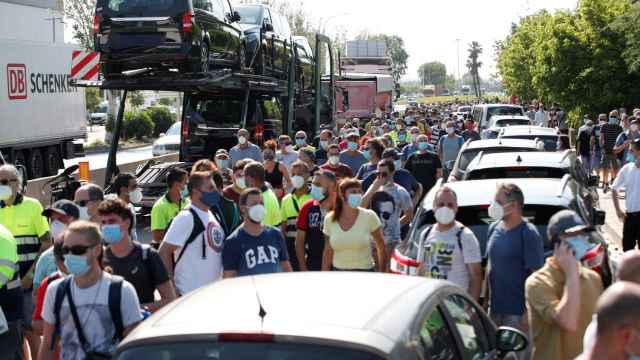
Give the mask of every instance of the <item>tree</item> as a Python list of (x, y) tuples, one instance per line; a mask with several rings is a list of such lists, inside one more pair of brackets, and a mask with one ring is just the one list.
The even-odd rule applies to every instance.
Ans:
[(170, 112), (166, 107), (150, 107), (144, 111), (148, 114), (154, 125), (153, 136), (158, 137), (162, 133), (166, 133), (170, 126), (174, 123), (176, 119), (175, 115)]
[(96, 88), (86, 88), (85, 90), (86, 108), (88, 112), (94, 112), (102, 100), (100, 96), (100, 91)]
[(614, 21), (613, 26), (617, 31), (623, 32), (626, 44), (622, 51), (622, 55), (628, 67), (630, 73), (640, 73), (640, 1), (635, 1), (630, 10), (624, 13)]
[(93, 47), (93, 21), (96, 8), (96, 0), (64, 0), (64, 6), (63, 8), (65, 17), (71, 20), (73, 32), (73, 36), (84, 49), (91, 50)]
[(363, 40), (381, 40), (386, 42), (387, 54), (391, 59), (392, 65), (392, 76), (396, 85), (399, 84), (401, 77), (406, 74), (407, 68), (408, 68), (407, 63), (409, 55), (405, 48), (403, 39), (397, 35), (375, 34), (370, 34), (367, 32), (361, 32), (356, 39)]
[(138, 108), (142, 106), (143, 105), (145, 100), (144, 96), (141, 92), (137, 91), (134, 91), (129, 93), (129, 99), (131, 104), (134, 108)]
[(479, 74), (479, 70), (483, 63), (478, 60), (483, 51), (482, 47), (477, 41), (472, 41), (469, 45), (468, 51), (469, 55), (466, 66), (471, 74), (473, 79), (473, 86), (477, 97), (481, 97), (480, 78)]
[(444, 85), (447, 79), (446, 67), (443, 63), (435, 61), (422, 64), (418, 70), (418, 74), (423, 86), (426, 85)]

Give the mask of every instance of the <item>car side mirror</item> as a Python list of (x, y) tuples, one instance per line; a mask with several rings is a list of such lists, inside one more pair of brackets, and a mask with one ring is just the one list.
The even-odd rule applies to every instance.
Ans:
[(514, 328), (508, 327), (500, 327), (496, 333), (496, 342), (497, 348), (500, 352), (504, 353), (511, 352), (519, 352), (524, 350), (527, 348), (529, 341), (526, 335), (522, 332)]
[(606, 216), (606, 211), (597, 209), (595, 209), (593, 215), (593, 224), (597, 226), (601, 226), (605, 224)]
[(273, 25), (270, 23), (265, 23), (263, 26), (264, 31), (266, 31), (270, 32), (274, 31)]
[(231, 21), (234, 22), (238, 22), (242, 19), (241, 16), (238, 11), (233, 11), (232, 15), (231, 16)]
[(596, 175), (591, 175), (593, 176), (589, 176), (587, 183), (588, 186), (591, 187), (596, 187), (598, 186), (600, 181), (600, 177)]

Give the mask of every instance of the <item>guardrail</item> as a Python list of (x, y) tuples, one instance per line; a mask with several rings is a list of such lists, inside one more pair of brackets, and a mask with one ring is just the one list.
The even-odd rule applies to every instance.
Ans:
[[(50, 205), (50, 190), (47, 186), (43, 191), (42, 187), (45, 183), (55, 177), (47, 177), (29, 181), (28, 182), (26, 192), (27, 196), (38, 199), (44, 207)], [(106, 168), (99, 169), (94, 169), (90, 170), (90, 178), (92, 183), (99, 184), (101, 187), (104, 182), (106, 172)], [(119, 170), (124, 173), (129, 172), (133, 173), (139, 165), (146, 163), (149, 159), (138, 161), (118, 165)], [(178, 154), (171, 154), (157, 157), (153, 157), (158, 163), (170, 162), (174, 162), (178, 161)], [(77, 172), (73, 175), (77, 178), (78, 174)]]

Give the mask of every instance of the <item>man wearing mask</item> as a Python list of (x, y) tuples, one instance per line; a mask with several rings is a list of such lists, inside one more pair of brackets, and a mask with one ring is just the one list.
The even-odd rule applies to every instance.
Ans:
[(135, 211), (135, 205), (141, 202), (143, 195), (141, 190), (137, 183), (136, 177), (132, 174), (119, 174), (115, 179), (113, 183), (113, 188), (119, 199), (123, 200), (126, 203), (133, 215), (133, 221), (131, 234), (132, 240), (137, 241), (137, 215)]
[[(623, 228), (623, 238), (622, 242), (624, 251), (634, 249), (640, 240), (640, 139), (635, 139), (629, 146), (630, 162), (623, 167), (612, 185), (612, 199), (618, 218), (624, 223)], [(619, 199), (619, 194), (622, 189), (625, 189), (625, 211), (622, 210)]]
[(439, 189), (434, 197), (433, 206), (436, 224), (430, 226), (421, 233), (419, 242), (417, 260), (420, 264), (418, 274), (425, 277), (450, 281), (464, 289), (477, 301), (479, 301), (482, 282), (481, 261), (482, 260), (479, 243), (473, 232), (455, 219), (458, 208), (456, 192), (446, 186)]
[(322, 230), (324, 218), (330, 211), (334, 210), (337, 193), (337, 179), (334, 173), (326, 170), (321, 170), (314, 175), (310, 194), (314, 201), (307, 201), (300, 210), (300, 213), (297, 219), (297, 229), (295, 242), (296, 254), (299, 261), (300, 271), (321, 271), (325, 236)]
[(411, 141), (410, 135), (405, 126), (401, 124), (396, 130), (397, 136), (397, 140), (395, 141), (397, 150), (400, 152), (404, 147), (408, 146), (410, 141)]
[[(103, 271), (99, 260), (102, 253), (101, 239), (102, 235), (97, 225), (84, 221), (79, 221), (70, 225), (65, 233), (63, 246), (64, 264), (70, 276), (57, 280), (50, 285), (46, 292), (42, 316), (44, 320), (42, 345), (40, 349), (39, 360), (54, 360), (55, 341), (60, 340), (60, 359), (85, 359), (88, 353), (98, 354), (100, 358), (110, 358), (115, 352), (118, 342), (126, 336), (141, 320), (139, 302), (134, 287), (128, 282)], [(120, 314), (121, 323), (116, 324), (116, 320), (111, 317), (109, 300), (111, 291), (120, 291), (120, 303), (113, 305)], [(56, 300), (59, 296), (63, 298), (60, 308), (56, 308)], [(71, 308), (78, 316), (72, 316)], [(59, 334), (54, 330), (60, 328)]]
[(43, 209), (38, 200), (23, 195), (21, 190), (22, 184), (22, 178), (16, 167), (6, 164), (0, 167), (0, 224), (7, 228), (16, 240), (18, 247), (20, 277), (23, 294), (23, 326), (32, 354), (36, 355), (40, 344), (40, 338), (31, 329), (31, 315), (34, 309), (33, 296), (33, 280), (37, 258), (51, 245), (51, 241), (47, 219), (42, 215)]
[(487, 252), (489, 261), (490, 315), (497, 326), (509, 326), (524, 330), (526, 322), (524, 289), (526, 278), (543, 265), (544, 260), (543, 249), (543, 241), (535, 226), (523, 219), (524, 196), (521, 189), (517, 185), (509, 183), (503, 183), (498, 186), (495, 197), (488, 210), (489, 216), (496, 222), (489, 226)]
[(217, 168), (223, 178), (223, 185), (226, 186), (231, 185), (233, 181), (232, 178), (232, 171), (230, 167), (230, 157), (228, 152), (224, 149), (218, 149), (215, 156), (214, 160)]
[[(393, 148), (387, 148), (382, 155), (382, 160), (388, 159), (394, 163), (395, 170), (393, 176), (393, 182), (394, 182), (404, 188), (410, 195), (412, 199), (414, 207), (422, 197), (423, 191), (423, 187), (410, 172), (405, 169), (402, 169), (401, 158), (400, 154)], [(367, 191), (376, 179), (378, 175), (378, 171), (374, 171), (365, 178), (362, 185), (363, 190)]]
[[(52, 241), (59, 238), (69, 225), (73, 222), (79, 220), (79, 208), (72, 201), (62, 199), (56, 202), (50, 207), (44, 210), (42, 214), (48, 219)], [(43, 279), (49, 275), (56, 272), (58, 268), (56, 265), (52, 246), (43, 252), (36, 263), (34, 278), (33, 282), (34, 289), (38, 289)]]
[(324, 129), (320, 134), (319, 139), (319, 148), (315, 151), (316, 165), (320, 166), (327, 162), (328, 158), (328, 154), (327, 154), (330, 143), (331, 145), (332, 131)]
[(298, 160), (298, 152), (295, 150), (290, 137), (287, 135), (280, 135), (278, 141), (278, 145), (280, 150), (276, 152), (276, 160), (284, 164), (289, 172), (291, 171), (291, 167), (294, 162)]
[(152, 246), (157, 250), (161, 242), (169, 225), (173, 219), (188, 203), (187, 199), (188, 195), (187, 183), (188, 179), (188, 174), (185, 170), (178, 168), (173, 168), (168, 173), (166, 179), (168, 190), (165, 194), (156, 201), (151, 211), (151, 220)]
[(534, 125), (539, 126), (546, 126), (549, 120), (543, 104), (541, 102), (538, 106), (538, 110), (535, 114), (535, 116)]
[(578, 357), (579, 360), (630, 360), (637, 359), (640, 354), (640, 335), (637, 330), (640, 326), (640, 286), (635, 283), (622, 281), (614, 284), (606, 290), (598, 300), (596, 307), (596, 314), (599, 324), (593, 349), (584, 349), (582, 356)]
[(251, 162), (244, 167), (244, 176), (247, 188), (255, 188), (260, 189), (263, 197), (263, 201), (262, 203), (266, 210), (266, 213), (262, 221), (262, 225), (268, 225), (276, 227), (280, 225), (282, 221), (279, 202), (277, 197), (272, 189), (265, 185), (265, 170), (262, 164)]
[[(418, 182), (422, 185), (423, 193), (427, 193), (443, 175), (442, 166), (440, 160), (436, 154), (432, 151), (426, 135), (420, 135), (418, 138), (418, 152), (410, 156), (407, 161), (404, 169), (413, 175)], [(418, 202), (421, 199), (417, 199)]]
[(404, 165), (410, 156), (415, 153), (419, 151), (418, 139), (421, 134), (419, 128), (414, 126), (415, 127), (410, 128), (410, 143), (398, 150), (402, 152), (402, 157), (401, 157), (403, 165)]
[(263, 162), (263, 158), (261, 149), (256, 145), (249, 141), (249, 132), (245, 129), (240, 129), (237, 134), (238, 138), (238, 144), (230, 149), (229, 153), (232, 167), (236, 162), (245, 159), (251, 159), (258, 162)]
[[(129, 235), (133, 220), (133, 214), (121, 199), (104, 200), (100, 205), (98, 210), (102, 223), (101, 230), (105, 247), (103, 259), (103, 265), (111, 268), (114, 275), (122, 276), (126, 281), (132, 284), (135, 289), (142, 308), (151, 312), (156, 311), (176, 298), (175, 290), (160, 256), (156, 250), (147, 245), (142, 245), (133, 241)], [(155, 290), (160, 294), (160, 300), (156, 301), (154, 297)]]
[[(438, 155), (441, 161), (445, 166), (449, 162), (454, 162), (457, 158), (458, 154), (464, 143), (464, 139), (460, 136), (456, 135), (454, 123), (451, 121), (446, 121), (446, 136), (440, 138), (438, 145)], [(447, 177), (448, 177), (448, 174), (443, 174)]]
[(315, 152), (316, 151), (315, 147), (311, 146), (307, 141), (307, 134), (303, 131), (297, 131), (295, 137), (295, 144), (296, 142), (295, 150), (298, 151), (303, 148), (311, 148), (311, 150)]
[(340, 147), (336, 144), (331, 144), (328, 148), (328, 161), (324, 164), (320, 166), (320, 169), (327, 170), (335, 173), (337, 178), (339, 179), (351, 177), (353, 173), (350, 167), (340, 161)]
[(603, 179), (604, 185), (603, 192), (607, 192), (609, 189), (609, 176), (611, 173), (611, 179), (616, 178), (619, 167), (619, 162), (616, 154), (614, 148), (619, 135), (623, 132), (623, 130), (619, 123), (616, 109), (609, 114), (609, 121), (602, 126), (600, 132), (600, 143), (602, 151), (602, 159)]
[(592, 161), (592, 154), (591, 150), (592, 146), (593, 126), (593, 122), (585, 116), (585, 124), (578, 129), (578, 133), (576, 147), (577, 151), (580, 156), (584, 170), (590, 175), (592, 173), (591, 169)]
[(359, 180), (363, 180), (376, 171), (378, 162), (381, 160), (385, 148), (382, 142), (378, 139), (371, 139), (366, 142), (364, 146), (363, 153), (368, 160), (368, 162), (362, 165), (358, 171), (355, 177)]
[[(549, 257), (542, 268), (532, 274), (526, 281), (526, 297), (529, 321), (533, 342), (533, 360), (552, 360), (573, 359), (582, 352), (582, 339), (596, 307), (596, 303), (603, 290), (602, 281), (597, 273), (581, 265), (579, 259), (596, 244), (590, 242), (589, 232), (594, 229), (585, 225), (577, 213), (566, 209), (557, 213), (550, 219), (547, 231), (548, 238), (554, 248), (553, 256)], [(499, 285), (504, 287), (508, 285), (503, 283)]]
[(189, 178), (188, 187), (190, 195), (191, 204), (176, 216), (167, 231), (160, 247), (159, 252), (170, 278), (174, 280), (175, 287), (179, 295), (184, 295), (203, 286), (214, 282), (220, 279), (222, 274), (222, 262), (221, 255), (225, 237), (223, 230), (210, 209), (215, 203), (217, 191), (210, 172), (195, 172)]
[(359, 151), (359, 134), (356, 132), (351, 132), (346, 136), (347, 142), (347, 149), (341, 152), (339, 158), (339, 162), (347, 165), (351, 170), (351, 174), (357, 173), (357, 172), (363, 164), (367, 162), (367, 160), (362, 152)]
[(474, 141), (480, 140), (481, 138), (476, 128), (476, 125), (474, 119), (469, 114), (467, 118), (465, 121), (465, 125), (466, 129), (462, 132), (461, 136), (462, 136), (465, 142), (469, 140)]
[(312, 199), (309, 193), (309, 186), (307, 182), (310, 174), (307, 164), (298, 160), (292, 167), (292, 182), (294, 190), (283, 198), (281, 206), (281, 217), (283, 221), (281, 225), (281, 230), (285, 237), (290, 261), (293, 271), (299, 271), (299, 261), (296, 255), (295, 244), (297, 219), (301, 209), (306, 202)]
[(629, 151), (630, 145), (634, 140), (640, 138), (639, 129), (640, 121), (634, 117), (629, 117), (629, 129), (628, 129), (620, 134), (617, 139), (614, 148), (615, 153), (622, 157), (622, 166), (630, 162), (635, 162), (633, 156), (631, 156)]
[[(386, 247), (386, 255), (387, 259), (400, 240), (402, 240), (401, 233), (401, 228), (409, 223), (413, 217), (413, 205), (410, 194), (401, 186), (394, 182), (394, 175), (396, 171), (394, 163), (391, 159), (383, 159), (378, 166), (377, 178), (363, 196), (362, 203), (362, 208), (371, 208), (378, 215), (382, 222), (383, 227), (383, 231)], [(379, 192), (388, 194), (374, 199), (374, 195)]]
[(292, 271), (285, 240), (280, 230), (272, 226), (263, 225), (267, 211), (263, 203), (263, 198), (261, 190), (257, 188), (249, 188), (242, 193), (240, 200), (240, 210), (244, 219), (243, 224), (227, 239), (223, 252), (224, 278), (282, 272), (288, 272)]
[(239, 204), (239, 199), (240, 195), (246, 188), (246, 181), (244, 177), (244, 167), (248, 164), (254, 160), (249, 159), (245, 159), (237, 162), (233, 165), (233, 184), (228, 186), (224, 188), (223, 193), (225, 197), (235, 202), (237, 207)]
[(100, 225), (100, 220), (97, 209), (100, 203), (104, 198), (104, 193), (102, 188), (95, 184), (85, 184), (76, 190), (74, 197), (74, 203), (79, 207), (80, 213), (79, 220), (86, 220)]

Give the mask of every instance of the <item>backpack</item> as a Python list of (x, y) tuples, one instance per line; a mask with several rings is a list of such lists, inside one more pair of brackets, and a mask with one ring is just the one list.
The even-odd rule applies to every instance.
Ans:
[[(183, 256), (188, 246), (195, 241), (195, 239), (205, 231), (205, 227), (200, 218), (193, 208), (189, 208), (189, 212), (190, 212), (193, 218), (193, 223), (194, 225), (190, 234), (182, 248), (177, 258), (174, 263), (174, 268), (179, 262)], [(206, 246), (203, 238), (202, 247), (202, 257), (206, 259)]]
[[(77, 333), (82, 346), (86, 349), (87, 341), (83, 331), (78, 317), (77, 310), (73, 301), (71, 293), (71, 282), (74, 277), (66, 276), (59, 285), (56, 292), (53, 311), (55, 318), (53, 338), (51, 344), (52, 351), (56, 342), (56, 337), (60, 336), (61, 328), (60, 314), (63, 300), (67, 296), (70, 309)], [(110, 285), (109, 283), (108, 304), (109, 310), (115, 329), (114, 340), (119, 341), (124, 338), (124, 328), (121, 310), (121, 295), (123, 283), (123, 277), (112, 275)]]
[[(431, 225), (433, 226), (429, 226), (425, 231), (424, 229), (424, 235), (420, 237), (419, 245), (419, 249), (423, 247), (426, 240), (435, 225)], [(460, 251), (464, 259), (463, 248), (461, 239), (461, 235), (465, 228), (464, 224), (458, 231), (456, 234), (456, 237), (457, 241)]]

